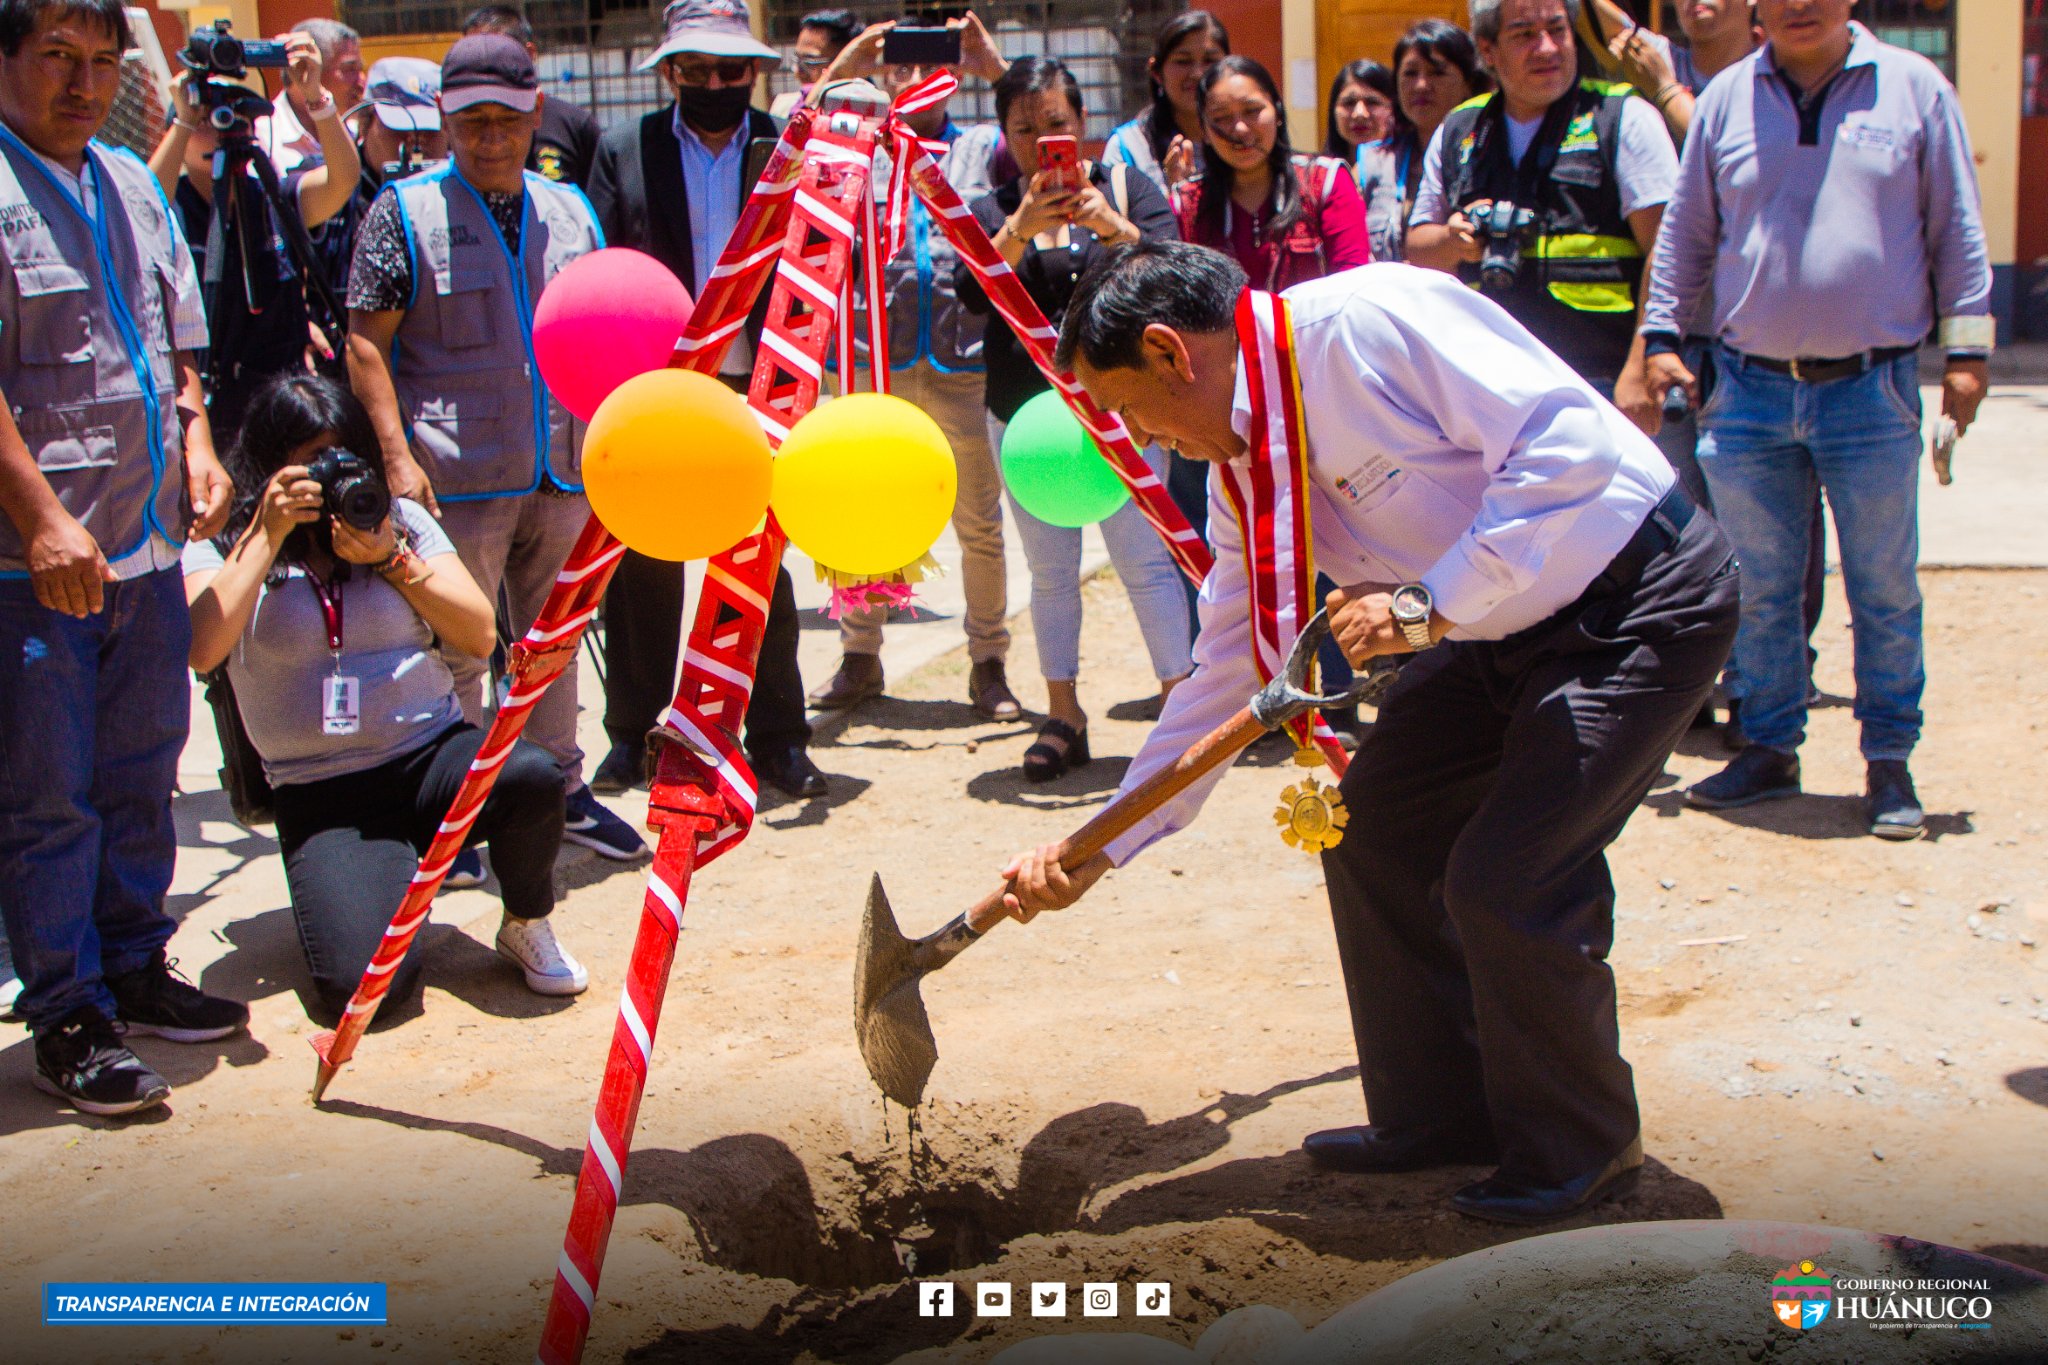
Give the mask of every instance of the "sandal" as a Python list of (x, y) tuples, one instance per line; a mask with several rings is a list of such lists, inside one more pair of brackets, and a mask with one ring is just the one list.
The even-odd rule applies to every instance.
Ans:
[(1038, 740), (1025, 752), (1022, 765), (1023, 775), (1028, 782), (1041, 783), (1056, 779), (1069, 770), (1086, 766), (1091, 760), (1085, 724), (1080, 730), (1056, 718), (1048, 720), (1039, 732)]

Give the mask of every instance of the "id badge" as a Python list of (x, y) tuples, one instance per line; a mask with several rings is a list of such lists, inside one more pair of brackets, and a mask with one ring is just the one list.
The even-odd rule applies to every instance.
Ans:
[(352, 676), (331, 675), (322, 680), (323, 702), (322, 709), (323, 733), (330, 736), (344, 736), (356, 734), (360, 726), (359, 699), (359, 680)]

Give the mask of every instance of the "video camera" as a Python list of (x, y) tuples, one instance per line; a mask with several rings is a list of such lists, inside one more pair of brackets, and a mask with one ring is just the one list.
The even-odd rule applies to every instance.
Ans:
[(1536, 211), (1505, 200), (1496, 200), (1477, 210), (1468, 210), (1475, 236), (1483, 243), (1479, 269), (1481, 289), (1489, 293), (1504, 293), (1513, 288), (1519, 276), (1523, 248), (1534, 238), (1536, 230)]
[(271, 105), (262, 95), (238, 83), (250, 68), (283, 69), (288, 61), (284, 43), (273, 40), (243, 41), (232, 34), (230, 21), (223, 19), (193, 30), (178, 58), (191, 74), (189, 78), (196, 102), (204, 109), (207, 120), (219, 133), (249, 132), (255, 119), (268, 115)]

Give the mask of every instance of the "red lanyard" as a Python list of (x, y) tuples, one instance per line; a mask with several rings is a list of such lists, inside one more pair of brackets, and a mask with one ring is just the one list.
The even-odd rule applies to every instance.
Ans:
[(338, 660), (342, 652), (343, 640), (343, 610), (342, 585), (336, 581), (331, 587), (320, 580), (311, 570), (306, 569), (306, 577), (320, 604), (331, 654)]

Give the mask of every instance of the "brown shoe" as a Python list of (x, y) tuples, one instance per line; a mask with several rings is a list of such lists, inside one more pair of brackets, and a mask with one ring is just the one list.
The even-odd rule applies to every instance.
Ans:
[(971, 670), (968, 687), (969, 702), (979, 715), (994, 721), (1011, 721), (1021, 717), (1021, 706), (1007, 684), (1004, 661), (990, 658), (974, 664)]
[(878, 655), (846, 653), (836, 673), (822, 686), (810, 694), (808, 700), (811, 707), (826, 711), (850, 708), (867, 699), (881, 695), (884, 689), (884, 671)]

